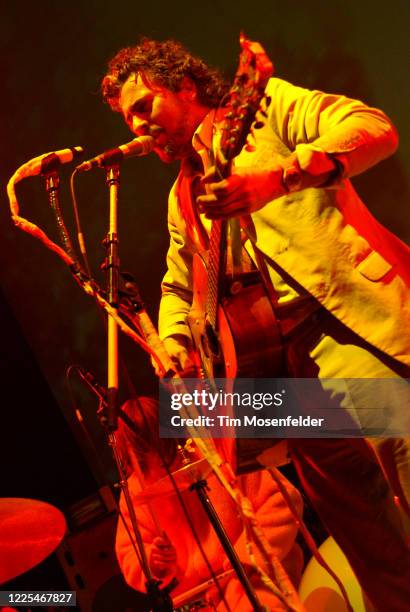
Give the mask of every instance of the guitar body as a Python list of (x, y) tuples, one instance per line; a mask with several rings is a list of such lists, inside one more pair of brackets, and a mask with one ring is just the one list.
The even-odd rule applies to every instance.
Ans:
[(226, 277), (224, 291), (217, 309), (216, 331), (210, 323), (207, 313), (208, 275), (205, 263), (201, 255), (195, 255), (193, 265), (193, 279), (194, 290), (192, 307), (188, 316), (188, 321), (198, 358), (202, 378), (270, 378), (278, 375), (281, 362), (281, 345), (278, 324), (269, 298), (257, 271), (244, 273), (233, 278)]

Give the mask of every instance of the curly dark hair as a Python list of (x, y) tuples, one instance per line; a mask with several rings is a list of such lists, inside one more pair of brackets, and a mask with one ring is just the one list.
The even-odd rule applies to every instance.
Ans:
[(102, 82), (102, 92), (104, 100), (109, 103), (113, 110), (119, 111), (118, 102), (119, 95), (123, 85), (130, 75), (139, 73), (152, 84), (165, 87), (174, 93), (180, 91), (182, 81), (184, 77), (189, 77), (196, 85), (199, 102), (205, 106), (216, 107), (229, 89), (229, 85), (219, 70), (211, 68), (201, 59), (192, 55), (181, 43), (171, 40), (157, 41), (143, 37), (137, 46), (124, 48), (117, 53), (108, 64), (108, 71)]

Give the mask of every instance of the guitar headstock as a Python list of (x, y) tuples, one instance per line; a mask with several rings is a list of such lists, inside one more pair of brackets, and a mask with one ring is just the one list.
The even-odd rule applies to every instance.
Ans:
[(220, 146), (220, 150), (225, 160), (229, 161), (238, 155), (244, 145), (257, 111), (263, 98), (266, 85), (273, 72), (273, 65), (260, 44), (249, 40), (241, 33), (240, 40), (241, 50), (238, 69), (236, 73), (233, 85), (228, 94), (228, 100), (225, 106), (226, 111), (224, 116)]

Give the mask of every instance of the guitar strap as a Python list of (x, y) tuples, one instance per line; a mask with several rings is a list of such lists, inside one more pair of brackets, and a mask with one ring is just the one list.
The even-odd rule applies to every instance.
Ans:
[(266, 290), (273, 307), (275, 308), (278, 304), (278, 296), (273, 286), (269, 273), (266, 262), (260, 250), (254, 244), (253, 247), (257, 263), (257, 266), (259, 270)]
[(230, 259), (233, 276), (246, 270), (246, 266), (245, 261), (246, 257), (244, 254), (245, 250), (242, 244), (240, 221), (236, 218), (233, 218), (228, 221), (229, 234), (228, 243), (228, 256)]
[[(256, 264), (261, 276), (265, 288), (274, 309), (278, 304), (278, 296), (273, 286), (268, 269), (264, 256), (253, 241), (251, 241), (256, 261)], [(252, 231), (253, 225), (252, 219), (250, 215), (240, 217), (240, 222), (246, 238), (250, 238), (254, 231)], [(252, 262), (252, 260), (244, 247), (243, 251)]]
[[(268, 296), (271, 302), (276, 320), (278, 324), (278, 328), (281, 340), (282, 348), (287, 346), (306, 331), (312, 323), (312, 318), (316, 317), (318, 312), (325, 309), (314, 297), (307, 293), (303, 294), (289, 302), (279, 303), (278, 295), (274, 288), (269, 272), (264, 254), (258, 248), (253, 241), (251, 241), (257, 265)], [(241, 218), (241, 224), (248, 239), (252, 234), (253, 222), (249, 215)], [(249, 254), (246, 255), (250, 258)]]

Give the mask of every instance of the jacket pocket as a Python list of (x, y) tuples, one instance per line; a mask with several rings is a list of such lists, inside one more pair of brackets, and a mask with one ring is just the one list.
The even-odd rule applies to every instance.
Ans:
[(356, 267), (357, 271), (370, 281), (379, 281), (392, 269), (392, 265), (383, 258), (379, 253), (375, 251), (371, 251)]

